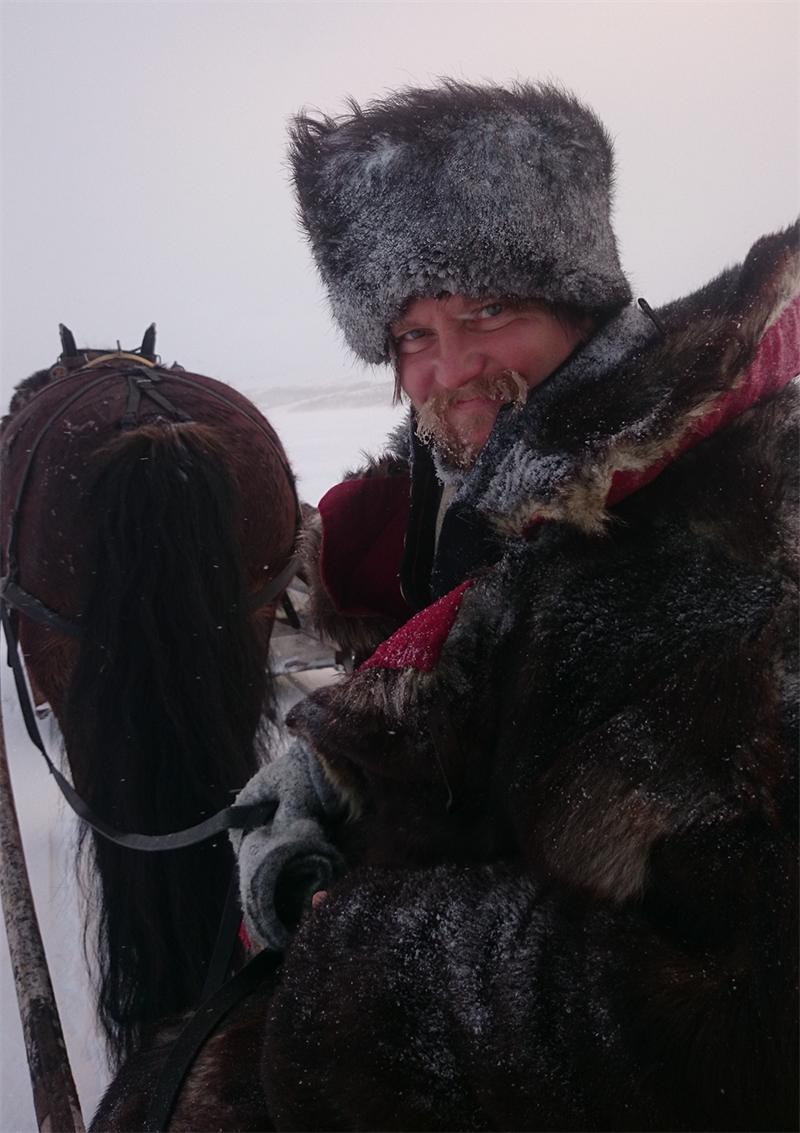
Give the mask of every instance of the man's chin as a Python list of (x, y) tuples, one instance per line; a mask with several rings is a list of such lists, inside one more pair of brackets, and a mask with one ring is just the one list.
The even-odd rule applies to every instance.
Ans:
[(469, 454), (461, 453), (456, 459), (450, 451), (438, 445), (428, 443), (437, 477), (441, 484), (460, 486), (469, 475), (480, 453)]
[(495, 407), (491, 412), (482, 414), (479, 418), (473, 419), (470, 423), (464, 422), (460, 426), (456, 423), (448, 422), (448, 433), (454, 440), (455, 446), (473, 455), (472, 460), (481, 452), (487, 442), (496, 422), (499, 410)]
[(470, 429), (458, 429), (440, 419), (433, 426), (423, 430), (420, 438), (430, 448), (441, 479), (445, 482), (461, 481), (474, 466), (490, 435), (495, 420), (473, 423)]
[(472, 470), (485, 444), (486, 437), (482, 435), (465, 437), (456, 433), (442, 430), (435, 436), (430, 436), (425, 440), (432, 452), (437, 470), (443, 482), (461, 482), (466, 474)]

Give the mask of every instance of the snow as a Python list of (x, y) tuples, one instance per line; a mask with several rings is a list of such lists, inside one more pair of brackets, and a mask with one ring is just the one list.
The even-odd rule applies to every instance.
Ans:
[[(102, 1047), (94, 1022), (91, 997), (83, 955), (81, 917), (74, 864), (77, 821), (63, 800), (41, 757), (27, 737), (8, 669), (3, 668), (2, 705), (11, 775), (27, 864), (54, 989), (77, 1088), (87, 1115), (97, 1101), (106, 1076)], [(0, 1032), (0, 1127), (7, 1133), (26, 1133), (37, 1129), (5, 932), (0, 941), (0, 1009), (3, 1017)], [(58, 751), (57, 730), (40, 724), (51, 754)]]
[[(12, 781), (33, 893), (69, 1055), (85, 1120), (89, 1120), (108, 1079), (101, 1041), (94, 1021), (91, 992), (83, 954), (81, 913), (74, 861), (77, 822), (47, 771), (45, 763), (26, 735), (4, 650), (0, 674), (3, 715)], [(300, 497), (313, 504), (341, 477), (342, 470), (358, 466), (362, 450), (381, 451), (383, 440), (405, 411), (391, 407), (391, 383), (377, 376), (363, 381), (290, 390), (251, 390), (247, 392), (277, 428), (297, 475)], [(4, 1133), (36, 1133), (37, 1128), (6, 939), (4, 930), (0, 935), (0, 1126)], [(51, 754), (59, 751), (59, 738), (51, 718), (42, 729)], [(288, 677), (294, 686), (307, 676), (315, 684), (332, 671)]]
[(380, 453), (387, 435), (402, 419), (407, 410), (399, 406), (392, 407), (392, 382), (383, 375), (344, 386), (333, 384), (297, 390), (292, 401), (285, 401), (278, 391), (248, 391), (248, 395), (266, 415), (279, 434), (298, 478), (298, 489), (301, 499), (316, 505), (320, 497), (342, 477), (342, 473), (360, 466), (363, 452)]

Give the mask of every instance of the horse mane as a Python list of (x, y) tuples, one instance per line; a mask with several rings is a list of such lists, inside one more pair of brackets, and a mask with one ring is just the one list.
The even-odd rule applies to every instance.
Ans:
[[(237, 489), (226, 459), (209, 426), (157, 421), (111, 440), (98, 454), (85, 496), (85, 509), (97, 519), (81, 614), (82, 646), (72, 677), (63, 732), (77, 790), (106, 821), (123, 830), (157, 834), (191, 826), (226, 805), (257, 768), (256, 735), (270, 696), (266, 635), (258, 633), (247, 607), (244, 563), (236, 533)], [(147, 1039), (157, 1021), (197, 1005), (234, 862), (226, 838), (171, 853), (136, 853), (84, 832), (81, 851), (94, 856), (103, 896), (98, 915), (99, 1014), (115, 1064)]]
[(17, 384), (11, 398), (8, 411), (0, 420), (0, 434), (9, 421), (26, 405), (33, 395), (52, 380), (52, 369), (42, 369), (35, 372)]

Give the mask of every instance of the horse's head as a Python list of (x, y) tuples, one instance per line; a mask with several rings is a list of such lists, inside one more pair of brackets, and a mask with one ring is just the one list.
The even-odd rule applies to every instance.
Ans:
[(73, 371), (107, 363), (133, 362), (139, 365), (156, 366), (160, 360), (155, 352), (156, 326), (153, 322), (146, 330), (140, 346), (130, 351), (123, 351), (118, 341), (115, 349), (78, 349), (72, 332), (63, 323), (59, 325), (62, 352), (55, 363), (47, 369), (37, 371), (18, 384), (12, 397), (6, 420), (24, 407), (33, 395), (46, 385), (63, 377)]

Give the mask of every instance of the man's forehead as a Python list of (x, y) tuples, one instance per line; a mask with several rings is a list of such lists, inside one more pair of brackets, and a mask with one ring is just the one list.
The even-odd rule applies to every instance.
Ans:
[(400, 316), (390, 325), (393, 333), (400, 329), (407, 329), (425, 315), (445, 311), (455, 317), (465, 315), (494, 301), (499, 301), (499, 297), (491, 296), (468, 296), (461, 293), (454, 294), (444, 293), (434, 297), (419, 297), (411, 299)]
[(454, 318), (469, 318), (479, 310), (491, 304), (498, 303), (523, 310), (550, 309), (546, 302), (536, 299), (521, 299), (517, 297), (494, 294), (471, 296), (461, 293), (442, 293), (433, 297), (417, 297), (410, 299), (403, 312), (390, 326), (390, 332), (394, 337), (416, 327), (427, 316), (446, 314)]

